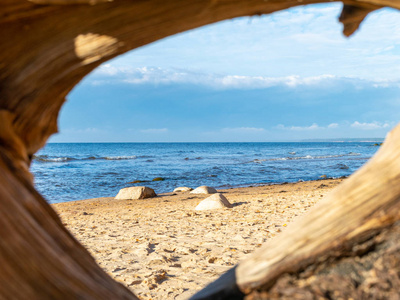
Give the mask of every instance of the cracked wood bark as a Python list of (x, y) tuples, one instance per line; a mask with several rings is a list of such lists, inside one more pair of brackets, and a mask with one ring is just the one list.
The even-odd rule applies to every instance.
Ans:
[[(82, 78), (101, 63), (122, 53), (170, 35), (217, 21), (247, 15), (259, 15), (299, 5), (332, 1), (306, 0), (273, 0), (269, 1), (213, 0), (176, 0), (172, 1), (150, 0), (146, 1), (118, 0), (111, 2), (100, 0), (0, 0), (0, 174), (0, 253), (1, 273), (0, 299), (47, 299), (70, 298), (101, 299), (136, 299), (127, 289), (115, 282), (98, 267), (90, 255), (65, 229), (52, 209), (33, 187), (29, 166), (32, 155), (43, 146), (49, 136), (57, 131), (57, 117), (66, 95)], [(400, 0), (346, 0), (341, 20), (345, 25), (344, 32), (347, 36), (356, 29), (367, 13), (383, 6), (400, 8)], [(238, 267), (245, 276), (238, 276), (239, 284), (244, 291), (257, 288), (280, 276), (280, 267), (266, 265), (265, 271), (258, 269), (256, 278), (250, 268), (246, 262)], [(315, 257), (303, 252), (298, 259), (288, 258), (302, 266), (312, 263)], [(393, 194), (382, 190), (378, 196), (385, 200), (384, 193)], [(382, 209), (370, 213), (382, 214), (388, 212)], [(393, 188), (394, 181), (388, 185)], [(232, 287), (237, 288), (235, 280)], [(251, 283), (247, 278), (253, 278)], [(336, 194), (339, 198), (344, 195)]]

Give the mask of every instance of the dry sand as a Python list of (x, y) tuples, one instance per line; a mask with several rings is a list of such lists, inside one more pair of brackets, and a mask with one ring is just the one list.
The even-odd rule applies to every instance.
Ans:
[(195, 206), (208, 196), (185, 193), (163, 194), (155, 198), (140, 200), (114, 200), (114, 198), (101, 198), (56, 204), (52, 206), (57, 210), (65, 225), (90, 252), (102, 268), (115, 279), (128, 287), (143, 299), (186, 299), (225, 272), (264, 243), (284, 230), (287, 224), (302, 215), (321, 199), (334, 187), (343, 180), (323, 180), (290, 184), (220, 190), (235, 207), (229, 209), (202, 211), (194, 211)]

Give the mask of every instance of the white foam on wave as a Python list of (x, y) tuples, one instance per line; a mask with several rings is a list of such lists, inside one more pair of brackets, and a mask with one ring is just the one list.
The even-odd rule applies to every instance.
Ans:
[(256, 159), (250, 162), (259, 163), (266, 161), (278, 161), (297, 160), (317, 159), (323, 159), (336, 158), (350, 156), (357, 156), (362, 155), (359, 153), (351, 152), (347, 154), (329, 155), (313, 156), (309, 155), (296, 157), (286, 157), (267, 159)]
[(108, 157), (104, 157), (104, 159), (109, 160), (128, 160), (135, 159), (138, 157), (134, 155), (135, 156), (116, 156)]
[(50, 157), (46, 155), (34, 155), (33, 159), (37, 161), (44, 162), (64, 162), (74, 160), (73, 158), (67, 157)]

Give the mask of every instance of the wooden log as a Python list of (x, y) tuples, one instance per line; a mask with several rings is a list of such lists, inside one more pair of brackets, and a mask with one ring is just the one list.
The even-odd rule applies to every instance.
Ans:
[(396, 222), (393, 226), (380, 230), (378, 234), (367, 240), (354, 246), (354, 248), (346, 254), (312, 265), (308, 268), (301, 272), (290, 274), (285, 274), (279, 277), (274, 285), (268, 289), (255, 289), (243, 298), (247, 300), (264, 299), (399, 299), (400, 275), (398, 271), (400, 266), (400, 249), (399, 245), (400, 235), (400, 222)]
[[(172, 1), (156, 0), (141, 1), (119, 0), (108, 2), (93, 0), (0, 0), (0, 241), (0, 254), (1, 272), (0, 299), (76, 299), (136, 299), (134, 295), (103, 272), (90, 255), (63, 226), (57, 215), (33, 187), (32, 178), (28, 168), (34, 153), (44, 145), (49, 136), (57, 131), (57, 117), (68, 93), (80, 80), (100, 64), (125, 52), (173, 34), (230, 18), (265, 14), (299, 5), (327, 2), (322, 0), (272, 0), (268, 1), (250, 0), (246, 1), (238, 0), (176, 0)], [(389, 182), (381, 178), (378, 182), (386, 187), (388, 191), (375, 194), (375, 189), (360, 190), (347, 185), (334, 198), (341, 198), (343, 193), (356, 197), (360, 192), (366, 204), (381, 197), (394, 200), (384, 205), (371, 204), (369, 214), (363, 209), (363, 214), (336, 233), (336, 228), (330, 227), (338, 240), (326, 239), (327, 229), (318, 228), (319, 219), (313, 219), (314, 228), (306, 222), (298, 224), (305, 230), (318, 229), (315, 233), (292, 242), (282, 240), (280, 249), (286, 249), (283, 256), (275, 250), (266, 249), (254, 258), (246, 261), (227, 274), (231, 275), (226, 282), (232, 285), (224, 290), (242, 299), (243, 291), (248, 292), (263, 286), (268, 286), (285, 272), (296, 272), (322, 257), (318, 245), (330, 254), (348, 243), (355, 243), (365, 234), (369, 235), (391, 224), (397, 217), (393, 211), (398, 193), (395, 178), (389, 169), (379, 172), (375, 169), (387, 164), (375, 163), (373, 170), (367, 169), (373, 177), (392, 178)], [(385, 6), (400, 8), (400, 0), (345, 0), (346, 8), (341, 20), (346, 24), (345, 32), (350, 33), (354, 30), (369, 11)], [(314, 218), (326, 216), (322, 213), (352, 213), (353, 211), (339, 205), (336, 210), (314, 213)], [(315, 238), (320, 235), (325, 237), (308, 245), (303, 238)], [(348, 231), (345, 227), (360, 224), (359, 230)], [(369, 176), (363, 175), (364, 180), (372, 180)], [(354, 211), (360, 210), (351, 204)]]
[(33, 187), (31, 174), (27, 171), (26, 158), (26, 149), (16, 135), (12, 125), (13, 115), (5, 111), (0, 111), (0, 256), (0, 263), (1, 267), (0, 276), (0, 299), (7, 299), (137, 299), (128, 289), (111, 279), (96, 263), (85, 248), (67, 231), (54, 211)]

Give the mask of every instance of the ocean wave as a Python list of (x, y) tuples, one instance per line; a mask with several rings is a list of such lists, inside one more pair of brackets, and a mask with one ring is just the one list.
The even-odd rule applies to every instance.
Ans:
[(346, 155), (351, 156), (357, 156), (362, 155), (360, 153), (350, 152)]
[(138, 157), (134, 155), (132, 156), (110, 156), (104, 157), (101, 159), (110, 160), (130, 160), (135, 159)]
[(255, 159), (250, 162), (258, 163), (261, 163), (265, 161), (267, 161), (267, 159)]
[(33, 160), (41, 162), (67, 162), (74, 161), (95, 160), (130, 160), (135, 159), (138, 157), (136, 156), (111, 156), (101, 157), (91, 156), (82, 158), (70, 157), (57, 157), (45, 155), (33, 155)]
[(72, 161), (76, 159), (69, 157), (53, 157), (45, 155), (34, 155), (33, 158), (34, 160), (42, 162), (63, 162)]
[(292, 157), (270, 158), (272, 159), (255, 159), (248, 162), (246, 163), (261, 163), (267, 161), (279, 161), (298, 160), (304, 160), (319, 159), (323, 159), (336, 158), (350, 156), (357, 156), (362, 155), (359, 153), (351, 152), (347, 154), (329, 155), (314, 156), (308, 155), (304, 156)]

